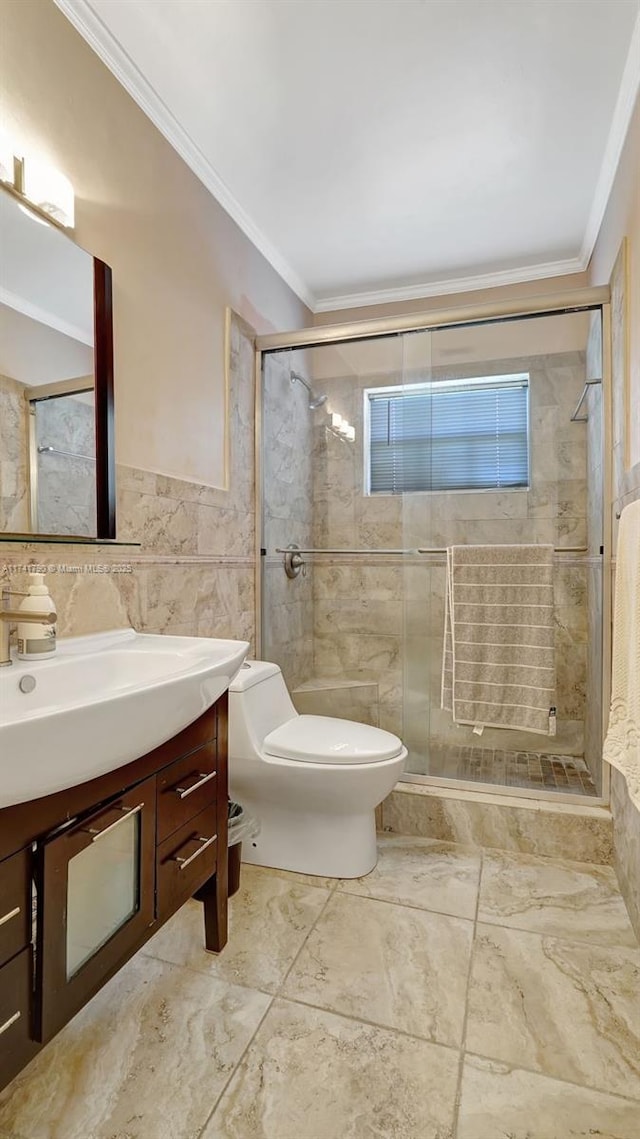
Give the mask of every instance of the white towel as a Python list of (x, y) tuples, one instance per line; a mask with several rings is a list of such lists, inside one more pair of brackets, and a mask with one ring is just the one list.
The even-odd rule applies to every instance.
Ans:
[(448, 548), (441, 706), (452, 711), (456, 724), (473, 724), (479, 733), (486, 726), (529, 731), (540, 734), (555, 734), (555, 662), (553, 584), (553, 547), (544, 545), (463, 546)]
[(618, 769), (625, 777), (632, 802), (640, 809), (640, 499), (623, 508), (620, 520), (617, 545), (613, 636), (611, 709), (608, 729), (603, 754), (607, 762)]

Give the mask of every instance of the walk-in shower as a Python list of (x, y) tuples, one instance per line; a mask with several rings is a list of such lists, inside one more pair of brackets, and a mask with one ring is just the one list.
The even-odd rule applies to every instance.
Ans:
[[(523, 796), (607, 798), (601, 760), (608, 597), (603, 570), (610, 553), (603, 519), (608, 466), (605, 460), (608, 417), (608, 293), (602, 289), (505, 306), (323, 328), (261, 338), (260, 455), (262, 513), (260, 547), (261, 657), (279, 662), (299, 711), (342, 716), (375, 724), (401, 735), (410, 752), (405, 779), (471, 790), (483, 787)], [(549, 731), (531, 728), (526, 718), (512, 727), (487, 726), (481, 731), (455, 717), (442, 697), (447, 551), (460, 546), (503, 548), (537, 547), (551, 552), (548, 593), (525, 601), (534, 646), (546, 621), (550, 647), (544, 660), (527, 648), (519, 670), (531, 668), (531, 679), (519, 689), (522, 705), (549, 690)], [(505, 637), (483, 617), (484, 639), (496, 644)], [(286, 551), (295, 543), (297, 575), (285, 574)], [(470, 656), (461, 628), (459, 660)], [(350, 433), (335, 431), (335, 423), (349, 423)], [(308, 416), (309, 407), (323, 407), (323, 414)]]

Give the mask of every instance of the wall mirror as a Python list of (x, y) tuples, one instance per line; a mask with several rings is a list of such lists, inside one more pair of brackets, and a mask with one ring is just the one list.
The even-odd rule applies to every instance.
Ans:
[(115, 467), (113, 429), (113, 356), (111, 296), (111, 272), (108, 266), (75, 244), (65, 233), (33, 212), (7, 190), (0, 190), (0, 539), (50, 536), (70, 540), (115, 539)]

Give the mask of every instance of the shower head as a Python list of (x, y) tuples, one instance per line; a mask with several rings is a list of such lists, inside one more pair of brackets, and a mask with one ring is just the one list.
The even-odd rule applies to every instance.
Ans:
[(297, 382), (303, 385), (309, 395), (309, 399), (308, 406), (310, 410), (314, 410), (324, 405), (328, 398), (326, 394), (316, 395), (305, 379), (297, 372), (291, 370), (290, 377), (292, 384)]

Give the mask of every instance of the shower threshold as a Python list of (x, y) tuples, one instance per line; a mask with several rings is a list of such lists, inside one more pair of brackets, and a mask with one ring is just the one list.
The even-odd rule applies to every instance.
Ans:
[(417, 768), (415, 772), (405, 770), (404, 781), (445, 783), (449, 787), (464, 784), (481, 784), (483, 789), (498, 790), (512, 794), (542, 794), (545, 798), (551, 793), (554, 797), (559, 794), (598, 799), (598, 794), (584, 757), (455, 745), (433, 747), (427, 756), (411, 753), (407, 766)]

